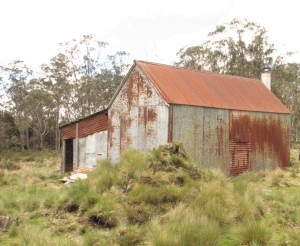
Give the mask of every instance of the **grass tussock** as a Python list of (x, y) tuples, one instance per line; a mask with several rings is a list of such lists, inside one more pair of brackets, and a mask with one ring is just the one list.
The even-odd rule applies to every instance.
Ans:
[(153, 219), (150, 223), (149, 228), (147, 244), (150, 245), (158, 245), (162, 246), (173, 245), (192, 245), (217, 245), (221, 234), (221, 229), (218, 224), (214, 221), (204, 216), (196, 216), (191, 208), (187, 207), (182, 204), (180, 204), (173, 209), (172, 209), (162, 217)]
[(257, 221), (253, 220), (251, 221), (243, 222), (235, 226), (232, 231), (233, 232), (233, 236), (239, 244), (244, 245), (268, 245), (271, 239), (272, 235), (270, 228), (265, 224), (261, 221)]
[(59, 177), (60, 153), (53, 151), (6, 152), (1, 155), (0, 166), (0, 215), (11, 216), (11, 225), (7, 233), (0, 232), (0, 245), (44, 245), (45, 241), (49, 245), (223, 245), (299, 245), (299, 234), (300, 218), (299, 169), (298, 152), (293, 151), (291, 155), (292, 167), (285, 170), (275, 170), (271, 172), (247, 173), (234, 177), (226, 177), (221, 172), (211, 169), (200, 169), (188, 158), (182, 144), (175, 142), (144, 153), (134, 150), (129, 150), (124, 153), (118, 163), (112, 163), (107, 160), (100, 162), (86, 180), (79, 180), (67, 187), (57, 182)]

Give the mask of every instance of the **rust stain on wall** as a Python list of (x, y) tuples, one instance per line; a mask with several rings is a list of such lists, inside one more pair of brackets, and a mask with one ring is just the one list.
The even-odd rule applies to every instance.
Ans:
[(108, 118), (108, 146), (111, 147), (112, 147), (113, 143), (112, 138), (114, 131), (114, 127), (112, 123), (112, 120), (111, 120), (114, 116), (114, 110), (111, 110), (110, 112), (110, 116)]
[(152, 122), (156, 120), (157, 118), (157, 113), (156, 108), (149, 108), (148, 111), (148, 121)]
[[(251, 146), (251, 152), (253, 153), (258, 152), (259, 156), (260, 154), (264, 160), (267, 158), (270, 160), (278, 159), (277, 160), (279, 167), (286, 167), (290, 165), (288, 160), (289, 156), (288, 151), (289, 138), (288, 131), (288, 126), (285, 121), (280, 119), (280, 116), (274, 114), (252, 113), (232, 113), (231, 116), (231, 120), (230, 139), (236, 142), (241, 143), (245, 143), (250, 142)], [(274, 163), (274, 168), (276, 167), (276, 163)]]
[(224, 140), (224, 128), (223, 130), (224, 121), (223, 119), (218, 117), (217, 120), (217, 126), (216, 130), (217, 136), (217, 155), (220, 157), (223, 152), (222, 150), (224, 147), (223, 138)]

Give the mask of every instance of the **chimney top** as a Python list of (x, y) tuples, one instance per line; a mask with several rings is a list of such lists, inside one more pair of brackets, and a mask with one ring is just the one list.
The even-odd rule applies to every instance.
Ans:
[(263, 73), (270, 72), (271, 72), (271, 70), (269, 66), (264, 66), (263, 69)]
[(271, 90), (271, 71), (270, 67), (266, 66), (263, 69), (262, 73), (261, 74), (261, 80), (264, 85), (270, 90)]

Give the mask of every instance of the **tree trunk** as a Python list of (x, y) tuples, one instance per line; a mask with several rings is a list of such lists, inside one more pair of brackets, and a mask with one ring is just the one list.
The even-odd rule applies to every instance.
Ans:
[(56, 124), (55, 135), (55, 148), (58, 150), (60, 147), (60, 143), (59, 128), (60, 112), (60, 103), (59, 101), (57, 108)]

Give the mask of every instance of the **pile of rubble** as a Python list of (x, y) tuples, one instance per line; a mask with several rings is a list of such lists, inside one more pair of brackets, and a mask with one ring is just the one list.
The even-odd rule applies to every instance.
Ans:
[(81, 166), (72, 172), (70, 176), (59, 179), (59, 181), (67, 185), (68, 185), (74, 182), (79, 179), (81, 179), (82, 180), (87, 178), (87, 174), (93, 170), (93, 168), (85, 166)]

